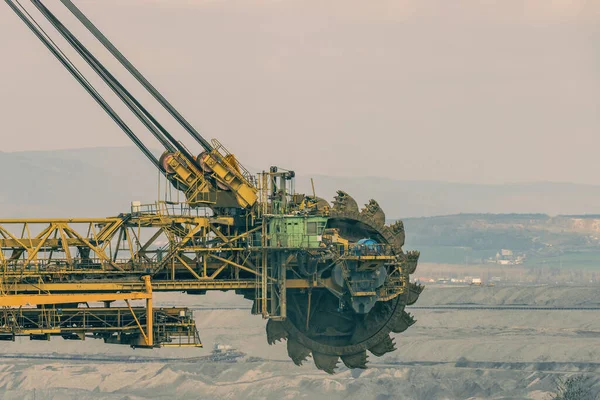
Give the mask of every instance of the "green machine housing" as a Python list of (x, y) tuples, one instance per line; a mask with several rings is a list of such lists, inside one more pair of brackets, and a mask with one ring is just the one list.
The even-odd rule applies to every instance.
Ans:
[(328, 218), (320, 216), (296, 215), (277, 215), (273, 216), (268, 216), (267, 233), (267, 247), (294, 248), (319, 248), (322, 241), (322, 236), (327, 224)]

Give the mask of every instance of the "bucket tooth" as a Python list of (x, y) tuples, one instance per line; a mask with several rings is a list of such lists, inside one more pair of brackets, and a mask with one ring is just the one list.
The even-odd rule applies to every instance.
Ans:
[(375, 225), (380, 228), (385, 225), (385, 214), (379, 205), (375, 200), (371, 199), (365, 206), (361, 211), (361, 216), (369, 218), (374, 221)]
[(404, 311), (403, 311), (401, 316), (395, 320), (393, 324), (391, 326), (391, 330), (395, 333), (400, 333), (404, 331), (414, 324), (416, 321), (412, 316), (412, 315)]
[(389, 352), (396, 350), (394, 342), (390, 336), (388, 335), (380, 342), (374, 346), (370, 348), (369, 349), (370, 352), (376, 356), (380, 357)]
[(392, 235), (391, 238), (388, 239), (397, 251), (401, 251), (401, 250), (405, 243), (405, 233), (404, 226), (402, 221), (399, 220), (388, 227)]
[(358, 213), (359, 209), (357, 204), (355, 200), (349, 195), (345, 191), (338, 190), (333, 202), (333, 207), (332, 211), (335, 213), (339, 213), (348, 214)]
[(424, 286), (410, 282), (408, 285), (407, 298), (407, 305), (411, 305), (415, 303), (418, 299), (419, 296), (424, 289)]
[(267, 336), (267, 340), (270, 345), (274, 344), (277, 341), (279, 341), (288, 337), (288, 334), (284, 327), (283, 323), (278, 321), (268, 320), (266, 327)]
[(307, 359), (310, 354), (310, 350), (296, 340), (290, 338), (287, 342), (287, 350), (289, 356), (296, 365), (300, 366)]
[(405, 256), (404, 268), (408, 274), (413, 274), (417, 268), (418, 260), (420, 256), (420, 252), (418, 251), (408, 251)]
[(313, 352), (313, 357), (315, 364), (317, 368), (326, 372), (330, 374), (334, 374), (336, 368), (340, 358), (336, 355), (331, 355), (320, 353)]
[(367, 354), (365, 350), (361, 352), (356, 354), (350, 355), (346, 355), (341, 357), (342, 362), (350, 369), (367, 369)]

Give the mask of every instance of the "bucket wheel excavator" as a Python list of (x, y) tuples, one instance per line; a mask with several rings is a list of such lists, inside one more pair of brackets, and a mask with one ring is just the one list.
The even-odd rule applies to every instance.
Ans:
[(295, 364), (301, 365), (311, 354), (317, 368), (332, 374), (340, 360), (349, 368), (366, 368), (367, 352), (379, 357), (396, 349), (390, 334), (403, 332), (416, 322), (404, 307), (415, 303), (424, 287), (409, 282), (408, 276), (416, 270), (419, 252), (403, 253), (404, 231), (402, 222), (398, 221), (390, 226), (385, 225), (385, 215), (376, 201), (372, 200), (360, 212), (355, 200), (345, 192), (339, 190), (328, 216), (323, 243), (340, 242), (349, 245), (334, 257), (334, 262), (318, 270), (321, 278), (326, 282), (326, 288), (309, 292), (295, 292), (288, 296), (288, 311), (286, 320), (269, 320), (267, 324), (267, 337), (270, 344), (286, 338), (288, 354)]
[[(0, 340), (13, 340), (17, 336), (28, 336), (33, 340), (49, 340), (56, 335), (68, 339), (99, 338), (106, 342), (141, 347), (201, 345), (190, 309), (152, 308), (153, 291), (178, 291), (201, 296), (209, 290), (231, 290), (253, 301), (252, 312), (268, 319), (266, 326), (268, 343), (286, 340), (289, 357), (299, 365), (312, 356), (317, 368), (332, 374), (341, 361), (347, 368), (366, 368), (368, 355), (381, 356), (396, 349), (391, 334), (403, 332), (416, 321), (404, 308), (416, 302), (423, 287), (409, 281), (417, 266), (419, 252), (403, 250), (405, 234), (401, 220), (387, 226), (385, 214), (374, 199), (361, 209), (350, 195), (340, 190), (331, 203), (317, 196), (295, 193), (295, 172), (274, 167), (257, 174), (251, 174), (218, 140), (206, 141), (191, 125), (70, 0), (60, 1), (77, 19), (169, 114), (200, 148), (195, 154), (177, 139), (40, 0), (31, 0), (32, 7), (26, 7), (17, 0), (4, 0), (12, 10), (161, 173), (172, 191), (180, 191), (186, 199), (180, 203), (162, 200), (149, 204), (133, 202), (130, 210), (115, 217), (100, 219), (0, 219), (0, 307)], [(85, 76), (93, 71), (112, 92), (111, 101), (121, 101), (165, 150), (156, 156)], [(59, 48), (58, 41), (71, 47), (78, 56), (79, 67)], [(131, 307), (129, 301), (146, 299), (146, 307)], [(57, 38), (53, 39), (37, 20), (41, 17)], [(115, 301), (125, 301), (128, 307), (114, 307)]]

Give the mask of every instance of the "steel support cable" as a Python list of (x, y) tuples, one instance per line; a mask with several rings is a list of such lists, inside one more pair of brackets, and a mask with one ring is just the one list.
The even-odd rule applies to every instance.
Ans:
[(99, 93), (92, 85), (83, 74), (64, 52), (60, 48), (57, 43), (53, 40), (41, 26), (25, 8), (19, 1), (20, 0), (15, 0), (16, 4), (19, 6), (22, 11), (36, 27), (41, 34), (49, 41), (60, 54), (64, 59), (67, 62), (72, 66), (75, 71), (77, 71), (82, 78), (95, 92), (99, 94)]
[(159, 162), (149, 149), (144, 145), (129, 127), (84, 76), (64, 54), (54, 42), (50, 38), (35, 20), (17, 0), (16, 3), (12, 0), (4, 0), (15, 13), (44, 45), (71, 74), (100, 106), (157, 168), (162, 172), (165, 172)]
[(195, 164), (195, 159), (184, 146), (175, 139), (153, 116), (103, 65), (49, 10), (40, 0), (32, 0), (31, 1), (78, 53), (128, 107), (162, 144), (168, 151), (173, 152), (177, 149), (190, 163)]
[(121, 85), (117, 81), (81, 43), (41, 2), (32, 0), (32, 2), (42, 14), (76, 51), (113, 91), (151, 132), (155, 137), (168, 151), (175, 152), (175, 147), (161, 134), (147, 117), (140, 108), (141, 106), (136, 100), (132, 100), (132, 95)]
[[(60, 61), (73, 75), (88, 92), (101, 106), (111, 117), (150, 160), (155, 165), (162, 171), (158, 161), (149, 150), (120, 118), (117, 113), (113, 110), (83, 74), (51, 38), (43, 29), (32, 16), (18, 0), (16, 2), (24, 14), (29, 18), (31, 26), (24, 17), (25, 16), (17, 14), (31, 29), (35, 25), (38, 30), (32, 29), (32, 30), (38, 37)], [(13, 10), (18, 11), (13, 8), (13, 5), (9, 4)]]
[(164, 98), (161, 94), (128, 60), (110, 41), (74, 4), (69, 0), (60, 0), (71, 12), (96, 38), (138, 81), (184, 128), (205, 150), (209, 151), (213, 150), (211, 144), (199, 134), (189, 122), (176, 110), (174, 106)]

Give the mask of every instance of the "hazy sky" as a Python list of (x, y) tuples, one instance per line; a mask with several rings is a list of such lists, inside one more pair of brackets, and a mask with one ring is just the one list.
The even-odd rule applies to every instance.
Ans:
[[(76, 3), (207, 138), (218, 138), (246, 164), (262, 169), (274, 164), (298, 170), (301, 174), (376, 175), (408, 180), (436, 180), (466, 182), (568, 181), (600, 185), (600, 0), (463, 0), (386, 0), (376, 1), (334, 0), (203, 0), (80, 0)], [(15, 151), (129, 145), (124, 135), (4, 4), (0, 4), (0, 105), (2, 112), (0, 151)], [(65, 11), (58, 0), (45, 0), (47, 4), (95, 50), (98, 46)], [(191, 148), (197, 149), (182, 132), (175, 131)]]

